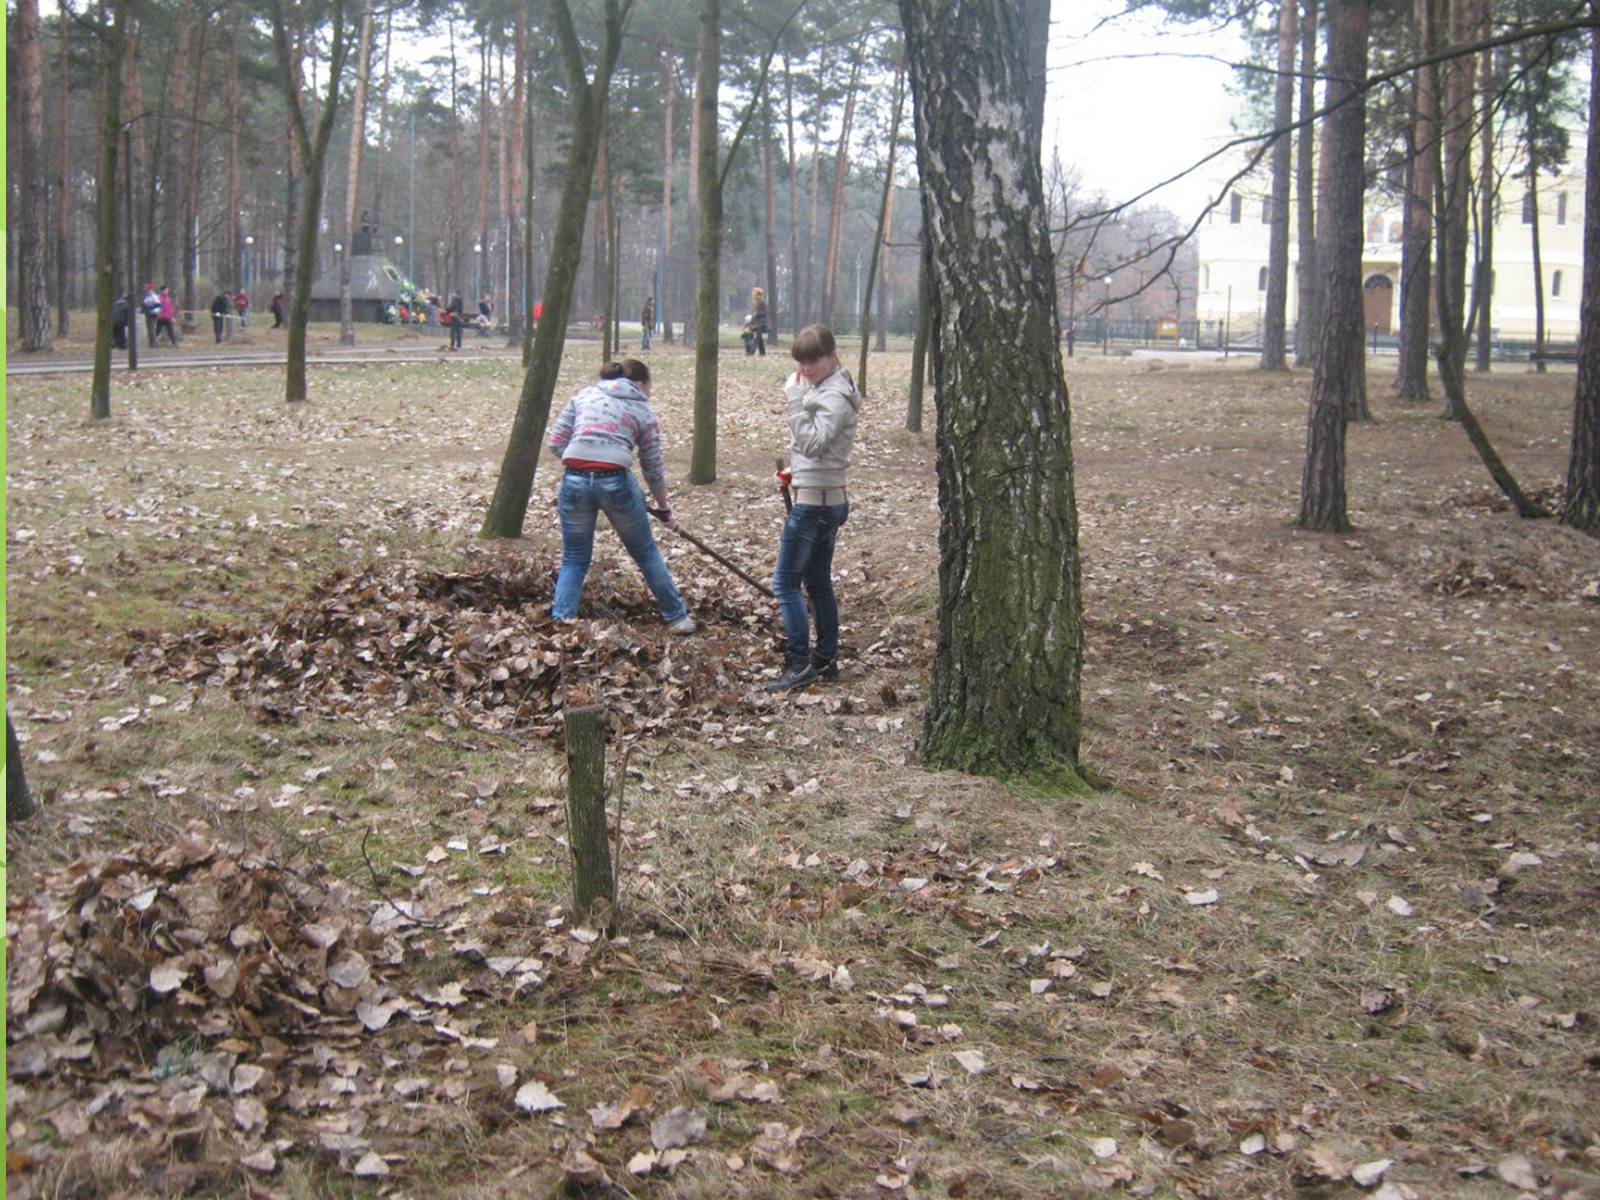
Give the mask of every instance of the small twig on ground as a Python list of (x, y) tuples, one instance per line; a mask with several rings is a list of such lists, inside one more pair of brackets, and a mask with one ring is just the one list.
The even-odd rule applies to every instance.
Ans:
[(370, 825), (364, 832), (360, 847), (361, 854), (370, 874), (374, 888), (382, 900), (388, 904), (398, 914), (415, 923), (425, 927), (439, 928), (441, 923), (419, 917), (401, 908), (385, 891), (366, 850), (367, 842), (374, 831)]

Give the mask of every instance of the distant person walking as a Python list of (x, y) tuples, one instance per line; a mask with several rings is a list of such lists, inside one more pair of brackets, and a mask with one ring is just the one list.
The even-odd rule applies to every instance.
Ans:
[(140, 304), (140, 311), (144, 315), (147, 335), (147, 347), (155, 348), (157, 335), (157, 324), (160, 312), (160, 297), (153, 283), (147, 283)]
[(458, 294), (452, 294), (446, 309), (446, 313), (449, 327), (450, 347), (451, 351), (458, 351), (462, 349), (464, 307), (462, 297)]
[(249, 307), (249, 298), (245, 289), (241, 288), (234, 297), (234, 307), (242, 328), (247, 326), (247, 322)]
[(273, 329), (282, 327), (285, 322), (285, 299), (282, 291), (277, 291), (270, 301), (270, 308), (273, 318)]
[(655, 313), (655, 303), (653, 294), (646, 296), (640, 316), (641, 330), (641, 348), (646, 351), (651, 350)]
[(697, 629), (658, 549), (652, 533), (644, 495), (630, 469), (635, 455), (667, 526), (677, 527), (668, 495), (659, 424), (650, 403), (651, 382), (648, 365), (634, 358), (606, 364), (600, 371), (600, 381), (581, 390), (565, 406), (554, 425), (547, 443), (565, 467), (557, 499), (564, 551), (550, 616), (556, 621), (575, 621), (585, 577), (591, 563), (598, 513), (604, 512), (652, 591), (670, 633), (688, 635)]
[(118, 349), (127, 349), (128, 320), (129, 306), (126, 298), (119, 295), (113, 302), (111, 317), (111, 325), (114, 347)]
[(210, 304), (210, 311), (216, 343), (220, 344), (223, 338), (231, 306), (229, 299), (223, 291), (219, 290)]
[(764, 357), (766, 352), (765, 336), (769, 331), (769, 315), (767, 298), (763, 288), (756, 286), (752, 292), (752, 321), (755, 349), (758, 355)]
[(490, 293), (484, 293), (478, 303), (478, 316), (477, 321), (478, 335), (481, 339), (489, 337), (493, 322), (493, 303)]

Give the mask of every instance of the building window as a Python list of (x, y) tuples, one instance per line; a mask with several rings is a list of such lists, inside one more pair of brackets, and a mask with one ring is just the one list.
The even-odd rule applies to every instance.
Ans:
[(1567, 222), (1567, 209), (1568, 195), (1565, 191), (1557, 194), (1556, 221), (1557, 225), (1564, 226)]
[(1270, 196), (1263, 196), (1261, 203), (1261, 224), (1271, 224), (1272, 218), (1272, 200)]
[(1561, 296), (1562, 278), (1562, 270), (1555, 270), (1552, 275), (1551, 288), (1551, 294), (1552, 298)]
[(1535, 195), (1530, 189), (1523, 194), (1521, 223), (1525, 225), (1535, 224)]
[(1207, 266), (1203, 268), (1203, 277), (1202, 290), (1210, 290), (1210, 268)]
[(1268, 272), (1268, 268), (1264, 266), (1258, 270), (1258, 290), (1265, 292), (1267, 288)]
[(1242, 198), (1236, 191), (1230, 194), (1230, 203), (1229, 218), (1230, 224), (1240, 224), (1242, 219)]

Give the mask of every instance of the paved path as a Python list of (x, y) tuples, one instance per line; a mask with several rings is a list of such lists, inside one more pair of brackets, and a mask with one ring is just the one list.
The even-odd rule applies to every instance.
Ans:
[[(485, 361), (521, 360), (519, 351), (499, 346), (479, 345), (458, 354), (433, 346), (330, 348), (307, 355), (307, 366), (416, 363), (433, 362), (457, 364)], [(175, 369), (284, 366), (287, 355), (281, 351), (243, 351), (231, 353), (202, 352), (182, 353), (141, 350), (138, 371), (162, 371)], [(67, 357), (32, 360), (18, 353), (7, 357), (6, 377), (92, 372), (93, 364), (90, 358)], [(112, 360), (112, 375), (127, 373), (126, 351), (116, 351)]]

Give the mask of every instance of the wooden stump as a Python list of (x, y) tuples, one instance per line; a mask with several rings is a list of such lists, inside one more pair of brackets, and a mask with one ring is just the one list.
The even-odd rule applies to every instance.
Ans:
[(8, 714), (6, 720), (7, 747), (6, 752), (6, 820), (25, 820), (34, 814), (34, 804), (26, 784), (20, 747)]
[(609, 925), (609, 907), (614, 903), (615, 892), (606, 825), (605, 751), (605, 714), (599, 705), (566, 709), (564, 718), (569, 780), (567, 804), (568, 836), (573, 868), (574, 907), (578, 915), (586, 919), (598, 905), (605, 911)]

